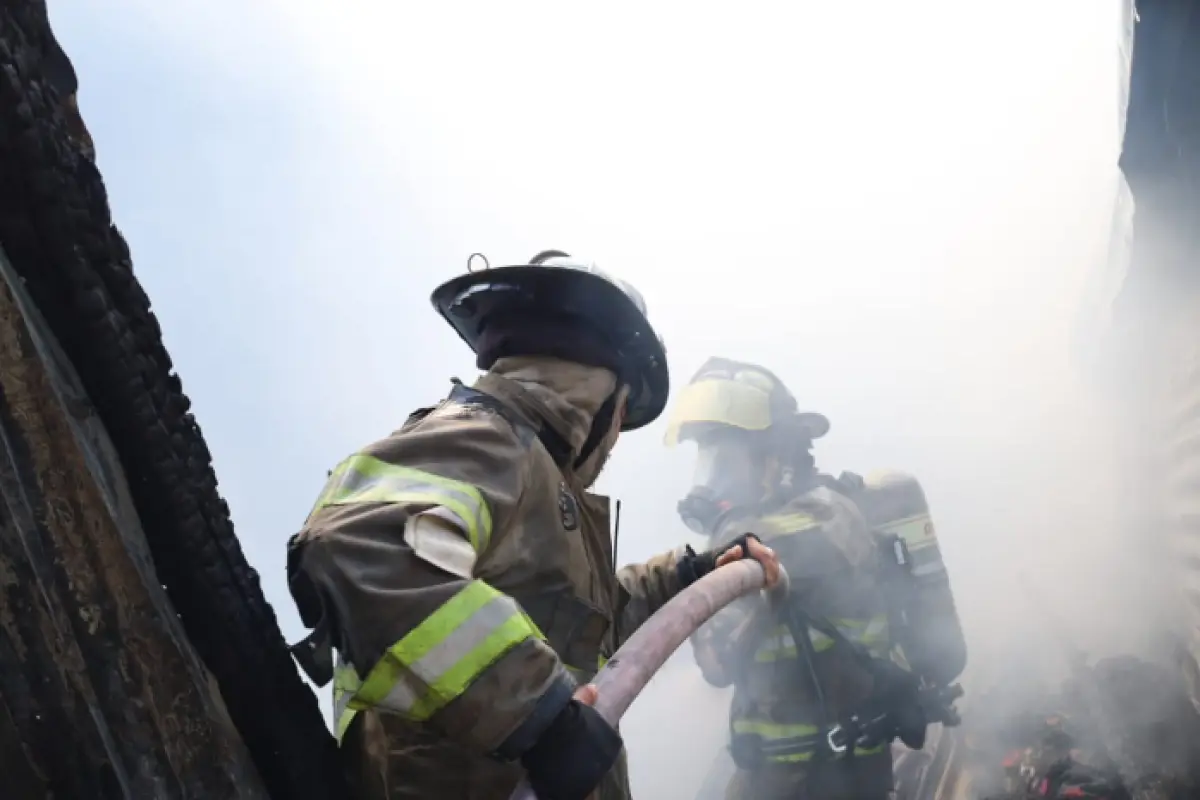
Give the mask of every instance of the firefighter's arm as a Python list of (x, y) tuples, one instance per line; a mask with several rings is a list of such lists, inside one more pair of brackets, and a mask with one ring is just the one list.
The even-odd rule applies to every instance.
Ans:
[(685, 585), (680, 573), (681, 561), (688, 557), (687, 551), (682, 547), (654, 557), (642, 564), (627, 565), (619, 570), (616, 577), (619, 585), (618, 616), (616, 623), (617, 642), (618, 646), (663, 605), (678, 593)]
[(334, 472), (306, 525), (304, 567), (331, 606), (341, 649), (355, 665), (362, 682), (349, 701), (352, 708), (371, 708), (428, 726), (468, 750), (524, 763), (535, 788), (550, 796), (582, 797), (594, 787), (620, 751), (621, 739), (595, 712), (572, 699), (574, 687), (561, 662), (515, 600), (476, 576), (475, 559), (513, 532), (513, 517), (525, 482), (522, 448), (504, 422), (457, 417), (441, 436), (435, 419), (346, 461)]
[(750, 557), (760, 561), (766, 570), (768, 585), (773, 585), (778, 578), (778, 561), (773, 552), (750, 535), (745, 535), (717, 550), (696, 554), (690, 547), (680, 548), (655, 557), (643, 564), (626, 566), (617, 573), (621, 593), (618, 624), (618, 645), (660, 608), (679, 592), (719, 566), (736, 559)]
[(723, 688), (732, 684), (736, 679), (740, 663), (745, 659), (745, 654), (761, 638), (765, 624), (770, 621), (759, 598), (754, 596), (741, 598), (720, 611), (691, 637), (694, 658), (706, 682), (718, 688)]

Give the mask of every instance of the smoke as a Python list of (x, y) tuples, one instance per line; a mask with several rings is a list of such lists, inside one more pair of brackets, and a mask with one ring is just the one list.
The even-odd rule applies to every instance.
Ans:
[[(1008, 702), (1032, 701), (1064, 677), (1066, 646), (1078, 646), (1094, 657), (1124, 652), (1154, 657), (1171, 609), (1152, 570), (1154, 544), (1142, 526), (1139, 465), (1127, 458), (1129, 429), (1104, 358), (1092, 284), (1106, 272), (1116, 191), (1115, 32), (1101, 9), (1057, 3), (1054, 19), (1038, 15), (1044, 51), (1013, 30), (1007, 46), (977, 57), (1025, 58), (1041, 65), (989, 83), (978, 78), (985, 67), (956, 50), (955, 69), (973, 71), (954, 103), (973, 119), (939, 117), (938, 130), (922, 125), (917, 98), (903, 122), (922, 130), (900, 153), (874, 138), (859, 152), (811, 153), (812, 178), (793, 177), (794, 194), (772, 193), (769, 208), (746, 192), (710, 201), (753, 209), (739, 240), (721, 244), (704, 237), (643, 245), (633, 272), (668, 338), (675, 380), (682, 383), (706, 355), (761, 361), (788, 382), (803, 406), (831, 416), (834, 430), (814, 451), (825, 471), (895, 468), (915, 473), (926, 487), (971, 649), (966, 687), (976, 697), (1001, 679), (1013, 684)], [(716, 759), (729, 695), (704, 687), (684, 655), (632, 709), (625, 726), (636, 789), (644, 796), (689, 797)], [(636, 557), (683, 534), (668, 510), (684, 489), (688, 455), (655, 453), (642, 436), (619, 445), (607, 483), (627, 501), (625, 556)], [(1069, 76), (1052, 64), (1054, 51), (1076, 50)], [(979, 723), (1003, 710), (980, 707), (969, 693), (963, 709), (978, 708)], [(780, 156), (773, 140), (769, 158), (790, 162), (796, 154)], [(922, 87), (908, 87), (908, 98), (928, 97)], [(664, 475), (647, 486), (633, 476)], [(862, 128), (838, 129), (852, 139)]]
[[(1061, 672), (1051, 616), (1088, 652), (1150, 652), (1153, 620), (1169, 616), (1145, 566), (1149, 537), (1138, 526), (1144, 491), (1113, 381), (1105, 378), (1097, 280), (1106, 269), (1117, 180), (1117, 8), (1090, 0), (1044, 0), (757, 4), (712, 9), (608, 3), (602, 15), (551, 3), (407, 4), (294, 0), (251, 12), (220, 3), (148, 4), (55, 22), (81, 73), (81, 98), (117, 208), (201, 419), (244, 541), (289, 637), (303, 634), (282, 580), (283, 538), (304, 515), (328, 467), (444, 393), (449, 375), (471, 376), (471, 355), (428, 309), (427, 292), (482, 250), (494, 264), (514, 263), (550, 246), (590, 258), (638, 286), (665, 341), (677, 387), (711, 354), (763, 363), (784, 378), (803, 407), (827, 414), (834, 426), (814, 452), (824, 471), (898, 469), (918, 475), (927, 492), (971, 648), (969, 693), (1003, 673), (1051, 678)], [(728, 695), (705, 686), (684, 652), (633, 707), (623, 727), (639, 797), (691, 797), (725, 741)], [(690, 477), (689, 451), (664, 449), (662, 422), (622, 437), (599, 486), (622, 500), (621, 560), (635, 561), (690, 539), (673, 511)], [(179, 206), (199, 201), (213, 237), (197, 237)], [(128, 87), (129, 75), (170, 79), (171, 92)], [(264, 458), (279, 468), (263, 481)]]

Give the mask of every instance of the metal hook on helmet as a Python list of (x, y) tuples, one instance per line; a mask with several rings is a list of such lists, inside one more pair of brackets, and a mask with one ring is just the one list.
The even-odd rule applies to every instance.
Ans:
[[(484, 254), (480, 253), (473, 253), (468, 257), (467, 266), (468, 273), (474, 273), (478, 271), (485, 271), (490, 269), (490, 262)], [(477, 258), (483, 261), (483, 267), (479, 268), (473, 266)]]

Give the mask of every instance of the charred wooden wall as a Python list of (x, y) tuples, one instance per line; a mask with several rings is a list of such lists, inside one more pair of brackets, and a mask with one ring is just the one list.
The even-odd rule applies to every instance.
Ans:
[(0, 770), (5, 798), (267, 797), (237, 732), (160, 585), (118, 460), (104, 428), (75, 375), (5, 257), (0, 253), (0, 524)]
[(7, 255), (0, 290), (0, 553), (0, 797), (9, 798), (252, 798), (342, 798), (336, 751), (312, 692), (298, 675), (254, 571), (245, 561), (211, 467), (211, 460), (145, 294), (134, 275), (127, 245), (111, 221), (105, 189), (69, 92), (62, 94), (62, 67), (41, 0), (11, 0), (0, 4), (0, 246)]

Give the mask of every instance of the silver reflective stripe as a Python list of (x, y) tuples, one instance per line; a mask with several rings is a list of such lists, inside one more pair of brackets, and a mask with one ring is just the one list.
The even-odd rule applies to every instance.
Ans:
[(408, 665), (408, 670), (398, 670), (397, 680), (388, 693), (377, 706), (404, 715), (411, 715), (430, 690), (438, 692), (447, 673), (463, 663), (499, 629), (516, 616), (523, 618), (523, 613), (518, 604), (507, 596), (497, 595), (459, 624), (419, 659)]
[(421, 697), (420, 692), (424, 690), (411, 686), (411, 677), (401, 674), (383, 699), (377, 704), (380, 708), (404, 715), (409, 715), (416, 707)]
[(313, 509), (313, 513), (325, 506), (367, 503), (387, 503), (425, 505), (444, 508), (447, 516), (463, 528), (476, 552), (481, 552), (489, 543), (492, 524), (490, 512), (480, 492), (473, 486), (416, 469), (390, 464), (372, 456), (356, 455), (343, 462), (334, 472)]

